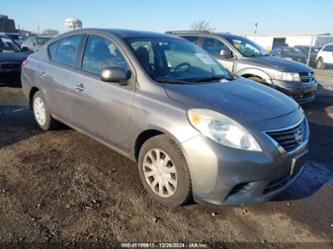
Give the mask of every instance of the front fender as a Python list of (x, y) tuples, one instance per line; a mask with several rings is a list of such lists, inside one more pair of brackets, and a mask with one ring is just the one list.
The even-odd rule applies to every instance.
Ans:
[(266, 83), (274, 85), (272, 84), (274, 84), (272, 80), (272, 79), (269, 74), (268, 74), (262, 70), (257, 68), (245, 68), (240, 70), (236, 73), (236, 74), (240, 76), (251, 75), (256, 76), (264, 80)]

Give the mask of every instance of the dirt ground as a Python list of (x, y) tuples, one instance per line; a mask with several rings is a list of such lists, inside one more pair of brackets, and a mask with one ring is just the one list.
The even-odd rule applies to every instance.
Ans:
[[(65, 128), (50, 132), (41, 132), (34, 123), (32, 115), (24, 99), (20, 88), (0, 86), (0, 248), (12, 248), (18, 245), (42, 246), (77, 243), (83, 247), (98, 243), (102, 247), (120, 247), (123, 242), (156, 242), (155, 247), (160, 242), (201, 242), (212, 248), (332, 248), (333, 231), (333, 97), (329, 94), (320, 95), (315, 102), (303, 107), (310, 121), (311, 137), (311, 146), (304, 174), (278, 198), (262, 205), (230, 208), (214, 208), (193, 204), (169, 210), (152, 201), (144, 190), (139, 181), (136, 164), (82, 134), (71, 129)], [(175, 248), (182, 245), (161, 244), (165, 248), (169, 246)]]

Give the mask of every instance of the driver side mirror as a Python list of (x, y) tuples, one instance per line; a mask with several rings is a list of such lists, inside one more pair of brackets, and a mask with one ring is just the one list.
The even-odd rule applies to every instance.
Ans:
[(228, 59), (233, 58), (233, 54), (231, 50), (223, 48), (222, 48), (220, 52), (220, 57), (225, 58), (223, 59)]
[(103, 69), (101, 73), (101, 80), (107, 82), (123, 82), (127, 81), (130, 77), (130, 75), (129, 70), (127, 73), (123, 68), (119, 67), (107, 67)]

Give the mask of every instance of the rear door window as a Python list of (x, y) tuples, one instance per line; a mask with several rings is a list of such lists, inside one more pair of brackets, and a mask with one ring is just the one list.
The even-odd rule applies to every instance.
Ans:
[(77, 36), (73, 36), (66, 38), (63, 39), (54, 43), (49, 46), (49, 53), (51, 60), (62, 64), (70, 66), (74, 66), (76, 62), (77, 55), (79, 50), (80, 44), (82, 40), (82, 36), (78, 35)]

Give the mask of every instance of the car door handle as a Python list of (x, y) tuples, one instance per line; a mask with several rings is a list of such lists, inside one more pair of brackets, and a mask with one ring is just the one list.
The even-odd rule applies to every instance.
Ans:
[(74, 89), (79, 92), (84, 92), (86, 90), (83, 84), (81, 83), (79, 84), (75, 84)]

